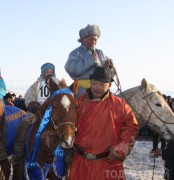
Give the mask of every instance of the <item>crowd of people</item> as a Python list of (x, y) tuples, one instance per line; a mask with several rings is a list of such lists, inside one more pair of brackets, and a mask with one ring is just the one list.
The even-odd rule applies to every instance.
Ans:
[(7, 92), (5, 96), (3, 98), (6, 106), (7, 105), (14, 106), (19, 108), (25, 111), (26, 113), (27, 111), (27, 109), (25, 104), (25, 100), (22, 95), (20, 95), (17, 97), (16, 98), (16, 94), (8, 92)]
[(174, 113), (174, 98), (173, 98), (169, 95), (167, 95), (163, 94), (163, 96), (169, 106)]

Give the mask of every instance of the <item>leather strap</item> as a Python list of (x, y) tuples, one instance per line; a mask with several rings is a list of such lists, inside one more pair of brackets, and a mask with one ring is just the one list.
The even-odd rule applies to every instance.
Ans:
[(98, 154), (94, 154), (88, 153), (82, 150), (81, 148), (76, 145), (77, 146), (75, 146), (79, 154), (85, 158), (85, 159), (90, 160), (97, 160), (107, 158), (108, 154), (109, 156), (109, 151), (107, 151), (103, 153)]

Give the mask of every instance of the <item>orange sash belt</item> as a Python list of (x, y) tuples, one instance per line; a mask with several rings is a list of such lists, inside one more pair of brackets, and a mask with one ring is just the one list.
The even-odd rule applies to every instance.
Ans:
[(90, 80), (88, 79), (84, 79), (82, 80), (78, 80), (79, 86), (80, 87), (87, 89), (90, 88)]

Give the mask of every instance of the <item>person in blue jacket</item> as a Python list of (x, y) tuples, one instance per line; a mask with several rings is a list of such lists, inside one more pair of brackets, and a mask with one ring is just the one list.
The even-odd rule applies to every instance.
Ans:
[(79, 32), (80, 39), (77, 40), (82, 44), (77, 48), (75, 49), (69, 54), (69, 56), (64, 67), (66, 71), (73, 80), (77, 80), (78, 78), (79, 84), (79, 88), (76, 97), (78, 97), (86, 92), (86, 91), (90, 86), (90, 84), (89, 75), (93, 73), (96, 66), (100, 66), (101, 67), (106, 66), (110, 66), (111, 62), (111, 59), (104, 55), (103, 51), (94, 47), (98, 44), (97, 43), (99, 38), (100, 38), (101, 34), (99, 27), (99, 26), (94, 24), (92, 25), (88, 24), (85, 28), (82, 28)]

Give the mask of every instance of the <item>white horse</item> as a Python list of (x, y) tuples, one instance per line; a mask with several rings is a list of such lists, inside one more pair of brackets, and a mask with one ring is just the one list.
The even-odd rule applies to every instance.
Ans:
[(143, 79), (140, 86), (139, 86), (132, 88), (120, 93), (118, 96), (122, 98), (127, 102), (134, 112), (135, 115), (139, 123), (140, 127), (146, 124), (148, 126), (155, 131), (158, 132), (159, 135), (166, 140), (174, 140), (174, 114), (171, 109), (168, 105), (163, 96), (156, 88), (154, 85), (150, 84), (144, 79)]
[[(174, 114), (173, 112), (165, 100), (162, 94), (158, 91), (154, 85), (150, 84), (144, 79), (143, 79), (140, 86), (139, 86), (132, 88), (120, 93), (118, 96), (124, 99), (129, 105), (132, 109), (138, 121), (140, 127), (144, 125), (146, 125), (156, 132), (160, 135), (160, 138), (164, 139), (163, 143), (162, 144), (163, 148), (173, 147), (174, 149)], [(171, 169), (169, 161), (167, 160), (164, 165), (165, 165), (164, 171), (165, 169), (165, 171), (164, 175), (165, 179), (169, 177), (170, 172), (167, 170)]]

